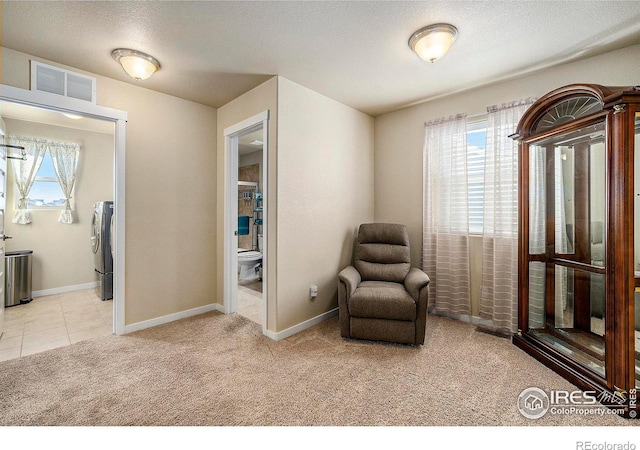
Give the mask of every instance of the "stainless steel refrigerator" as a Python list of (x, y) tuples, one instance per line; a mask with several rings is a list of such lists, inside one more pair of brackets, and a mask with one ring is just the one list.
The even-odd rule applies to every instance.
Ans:
[(94, 213), (92, 221), (91, 234), (91, 246), (94, 256), (95, 271), (97, 275), (98, 281), (96, 292), (99, 297), (103, 300), (108, 300), (113, 299), (113, 253), (111, 248), (112, 232), (111, 227), (113, 222), (112, 218), (114, 211), (114, 203), (111, 201), (103, 201), (94, 204)]

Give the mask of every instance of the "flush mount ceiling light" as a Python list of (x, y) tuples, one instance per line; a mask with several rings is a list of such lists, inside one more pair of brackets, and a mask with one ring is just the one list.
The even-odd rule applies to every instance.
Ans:
[(448, 24), (440, 23), (427, 26), (415, 32), (411, 37), (409, 41), (409, 45), (414, 52), (422, 59), (432, 63), (446, 54), (457, 37), (458, 31), (455, 26)]
[(112, 57), (119, 62), (127, 74), (137, 80), (144, 80), (148, 78), (160, 68), (160, 64), (158, 60), (148, 54), (135, 50), (121, 48), (113, 50)]

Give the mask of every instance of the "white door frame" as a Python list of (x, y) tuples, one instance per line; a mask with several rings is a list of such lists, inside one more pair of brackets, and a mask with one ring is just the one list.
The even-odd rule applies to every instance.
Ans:
[(127, 112), (99, 106), (89, 102), (44, 92), (27, 90), (0, 84), (0, 100), (32, 106), (52, 111), (72, 113), (81, 116), (113, 122), (115, 126), (114, 188), (116, 249), (114, 264), (114, 293), (113, 306), (114, 310), (113, 333), (117, 335), (125, 334), (125, 197), (125, 140)]
[[(1, 231), (0, 238), (0, 258), (5, 258), (6, 250), (6, 230), (5, 226), (6, 210), (6, 198), (8, 159), (10, 152), (10, 148), (4, 146), (5, 142), (5, 135), (4, 122), (0, 116), (0, 143), (4, 147), (0, 154), (0, 169), (3, 181), (0, 184), (0, 189), (2, 193), (3, 200), (1, 204), (2, 217), (0, 217), (0, 227)], [(6, 265), (0, 271), (0, 338), (2, 337), (4, 330), (6, 296), (7, 294), (5, 289), (6, 283)]]
[(224, 242), (224, 255), (223, 259), (224, 273), (223, 291), (224, 313), (229, 314), (237, 312), (237, 222), (238, 162), (238, 144), (239, 136), (248, 132), (262, 128), (263, 137), (262, 190), (264, 200), (263, 207), (263, 241), (262, 256), (263, 262), (262, 285), (263, 300), (262, 323), (262, 331), (265, 335), (267, 331), (267, 285), (269, 265), (267, 264), (268, 246), (268, 206), (269, 201), (268, 190), (269, 181), (268, 174), (268, 150), (269, 146), (268, 133), (269, 111), (267, 110), (224, 129), (226, 162), (225, 171), (226, 188), (225, 199)]

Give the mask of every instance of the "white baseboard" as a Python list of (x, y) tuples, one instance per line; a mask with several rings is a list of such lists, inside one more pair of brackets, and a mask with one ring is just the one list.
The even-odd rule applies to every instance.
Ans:
[[(224, 313), (224, 306), (216, 303), (199, 307), (136, 323), (125, 326), (125, 334), (160, 325), (193, 316), (213, 311)], [(336, 308), (296, 325), (280, 332), (264, 331), (265, 336), (275, 341), (280, 341), (312, 327), (337, 315), (340, 309)]]
[(340, 309), (336, 308), (334, 309), (291, 327), (280, 332), (274, 332), (267, 330), (264, 333), (265, 336), (275, 341), (279, 341), (312, 327), (337, 315)]
[(172, 314), (167, 315), (148, 320), (127, 325), (125, 325), (125, 334), (164, 324), (189, 317), (213, 311), (220, 311), (220, 305), (216, 304), (210, 304), (204, 306), (191, 309)]
[(35, 291), (32, 291), (32, 297), (34, 298), (51, 295), (72, 292), (81, 290), (94, 289), (98, 286), (97, 280), (96, 282), (74, 285)]
[[(224, 314), (224, 305), (214, 303), (211, 304), (148, 320), (131, 324), (125, 326), (124, 334), (126, 334), (148, 328), (212, 311), (216, 311)], [(280, 341), (314, 326), (337, 315), (340, 309), (336, 308), (279, 332), (275, 332), (268, 330), (264, 330), (264, 335), (269, 338), (275, 341)], [(98, 286), (98, 281), (95, 282), (36, 291), (32, 291), (32, 297), (35, 298), (50, 295), (72, 292), (81, 290), (94, 289)]]

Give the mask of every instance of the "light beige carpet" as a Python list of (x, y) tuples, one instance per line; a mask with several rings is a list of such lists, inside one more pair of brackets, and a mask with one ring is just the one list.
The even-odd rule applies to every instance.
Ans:
[(516, 408), (517, 397), (523, 389), (534, 386), (544, 389), (575, 389), (572, 385), (511, 344), (510, 340), (479, 332), (470, 324), (430, 315), (427, 321), (426, 345), (420, 348), (341, 339), (337, 317), (277, 343), (261, 335), (260, 326), (240, 316), (209, 313), (123, 336), (111, 336), (83, 342), (71, 346), (0, 363), (0, 425), (114, 425), (273, 426), (278, 425), (325, 426), (594, 425), (634, 425), (638, 422), (610, 416), (547, 415), (537, 420), (525, 419)]

